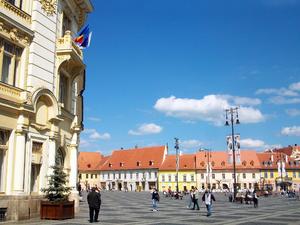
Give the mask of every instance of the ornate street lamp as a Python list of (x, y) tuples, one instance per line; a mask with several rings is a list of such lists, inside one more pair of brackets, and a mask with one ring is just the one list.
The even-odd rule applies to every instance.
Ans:
[(233, 187), (234, 191), (233, 200), (235, 201), (236, 196), (237, 192), (236, 173), (236, 162), (235, 147), (235, 143), (234, 128), (234, 124), (240, 124), (239, 118), (238, 115), (238, 107), (232, 107), (230, 108), (225, 110), (226, 114), (226, 119), (225, 126), (227, 126), (231, 125), (232, 146), (233, 162), (233, 168), (234, 180)]
[(179, 140), (178, 138), (174, 138), (175, 140), (176, 157), (176, 184), (177, 182), (176, 188), (176, 192), (179, 193), (179, 181), (178, 183), (179, 179), (178, 175), (179, 165), (179, 157), (178, 153), (179, 147)]

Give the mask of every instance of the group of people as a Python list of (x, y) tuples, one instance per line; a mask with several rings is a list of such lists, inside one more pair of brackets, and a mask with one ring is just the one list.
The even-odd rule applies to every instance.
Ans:
[[(191, 189), (189, 193), (188, 202), (189, 200), (187, 208), (194, 210), (197, 208), (197, 210), (201, 210), (200, 209), (198, 201), (200, 193), (199, 192), (197, 188), (196, 187), (192, 189)], [(202, 201), (205, 203), (207, 211), (207, 216), (211, 216), (211, 213), (212, 201), (215, 201), (215, 197), (214, 196), (210, 190), (206, 190), (202, 196)], [(158, 201), (159, 203), (159, 195), (157, 191), (157, 189), (153, 189), (152, 194), (152, 199), (153, 211), (158, 211), (157, 206)], [(168, 195), (169, 193), (171, 194), (172, 193), (170, 189), (168, 191)], [(193, 208), (192, 206), (193, 204)]]

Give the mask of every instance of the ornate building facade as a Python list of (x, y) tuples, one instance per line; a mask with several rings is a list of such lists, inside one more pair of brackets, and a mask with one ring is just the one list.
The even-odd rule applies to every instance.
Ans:
[(7, 220), (17, 220), (30, 218), (39, 214), (39, 203), (42, 196), (40, 189), (47, 186), (47, 175), (52, 174), (51, 166), (55, 164), (62, 164), (69, 177), (69, 184), (73, 189), (71, 197), (78, 204), (78, 195), (76, 191), (77, 173), (77, 158), (79, 139), (79, 135), (83, 128), (83, 99), (82, 95), (85, 87), (85, 68), (82, 51), (73, 43), (72, 39), (85, 22), (87, 14), (93, 10), (90, 0), (0, 0), (0, 122), (0, 208), (7, 208)]

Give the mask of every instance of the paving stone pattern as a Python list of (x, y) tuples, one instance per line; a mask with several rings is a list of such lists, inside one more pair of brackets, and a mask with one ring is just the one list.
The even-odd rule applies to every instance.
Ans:
[[(204, 204), (202, 203), (199, 210), (191, 210), (186, 208), (187, 204), (187, 196), (182, 200), (178, 200), (167, 198), (161, 196), (161, 200), (159, 204), (159, 211), (155, 212), (151, 211), (151, 196), (149, 192), (102, 192), (102, 204), (99, 218), (100, 222), (92, 224), (111, 225), (111, 224), (138, 225), (189, 225), (193, 224), (238, 225), (300, 225), (300, 201), (279, 196), (275, 197), (261, 197), (259, 200), (259, 208), (255, 208), (251, 205), (229, 202), (227, 197), (223, 194), (219, 193), (215, 195), (217, 201), (213, 203), (212, 213), (212, 217), (206, 217), (206, 209)], [(77, 225), (90, 224), (88, 221), (89, 210), (86, 201), (86, 193), (84, 193), (83, 200), (80, 204), (80, 213), (76, 215), (76, 219), (60, 221), (33, 219), (29, 221), (24, 221), (16, 223), (5, 222), (0, 224), (19, 224), (42, 225)]]

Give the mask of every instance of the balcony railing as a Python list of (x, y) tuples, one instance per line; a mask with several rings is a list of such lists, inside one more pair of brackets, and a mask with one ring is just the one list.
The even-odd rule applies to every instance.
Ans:
[(5, 0), (0, 0), (0, 7), (7, 11), (8, 11), (14, 14), (19, 17), (26, 22), (29, 23), (31, 22), (31, 16), (16, 6), (12, 4)]
[[(57, 53), (60, 54), (71, 54), (71, 57), (75, 57), (74, 60), (78, 60), (79, 59), (82, 61), (83, 57), (83, 54), (81, 49), (76, 45), (72, 39), (71, 33), (70, 31), (66, 31), (64, 36), (58, 39), (57, 42)], [(76, 59), (77, 57), (78, 59)]]
[(15, 102), (16, 103), (24, 103), (28, 101), (29, 96), (29, 92), (26, 91), (15, 87), (4, 83), (2, 82), (0, 82), (0, 98)]

